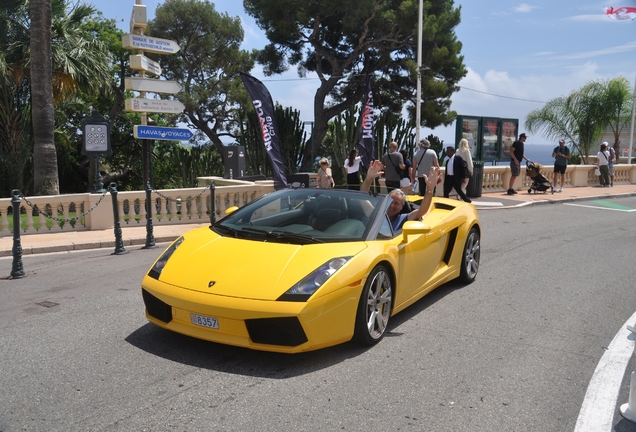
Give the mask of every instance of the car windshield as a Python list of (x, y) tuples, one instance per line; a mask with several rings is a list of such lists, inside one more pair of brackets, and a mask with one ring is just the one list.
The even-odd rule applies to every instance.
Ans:
[(271, 193), (237, 210), (213, 225), (212, 229), (219, 235), (253, 240), (299, 244), (324, 243), (363, 240), (385, 196), (375, 196), (368, 193), (347, 190), (303, 188), (295, 190), (288, 189)]

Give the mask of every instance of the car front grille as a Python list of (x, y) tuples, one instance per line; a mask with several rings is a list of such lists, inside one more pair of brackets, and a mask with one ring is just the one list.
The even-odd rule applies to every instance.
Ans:
[(145, 306), (147, 311), (149, 315), (165, 323), (169, 323), (172, 319), (172, 307), (151, 294), (145, 290), (142, 289), (142, 295)]
[(308, 341), (304, 331), (299, 321), (296, 317), (284, 317), (280, 318), (247, 319), (245, 322), (251, 341), (256, 343), (285, 346), (297, 346)]

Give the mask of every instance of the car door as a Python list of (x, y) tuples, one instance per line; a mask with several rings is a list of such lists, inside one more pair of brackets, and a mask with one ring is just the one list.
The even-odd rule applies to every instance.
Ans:
[(429, 214), (421, 222), (430, 226), (430, 231), (426, 233), (408, 235), (404, 242), (404, 235), (400, 233), (395, 239), (398, 243), (398, 256), (399, 268), (396, 275), (396, 288), (395, 307), (399, 308), (402, 304), (411, 302), (415, 298), (432, 289), (448, 267), (442, 261), (452, 226), (438, 215)]

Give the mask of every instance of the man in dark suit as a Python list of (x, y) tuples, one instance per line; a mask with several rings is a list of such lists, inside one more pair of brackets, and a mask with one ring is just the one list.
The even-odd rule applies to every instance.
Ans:
[(455, 148), (451, 146), (446, 148), (446, 154), (448, 158), (446, 165), (444, 184), (444, 197), (448, 198), (451, 191), (454, 188), (463, 201), (470, 203), (471, 201), (462, 190), (461, 186), (464, 178), (464, 174), (463, 165), (461, 156), (455, 154)]

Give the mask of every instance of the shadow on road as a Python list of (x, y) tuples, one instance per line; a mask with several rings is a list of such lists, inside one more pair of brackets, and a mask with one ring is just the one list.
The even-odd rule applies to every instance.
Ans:
[[(285, 379), (311, 373), (326, 368), (362, 354), (374, 347), (366, 347), (350, 342), (335, 346), (305, 353), (291, 354), (271, 353), (209, 342), (172, 332), (148, 323), (129, 335), (125, 340), (132, 345), (151, 354), (176, 362), (200, 368), (241, 375), (279, 379)], [(391, 318), (387, 331), (386, 337), (398, 337), (402, 333), (392, 332), (395, 328), (407, 321), (450, 293), (463, 286), (455, 283), (447, 283), (438, 288), (410, 307)]]

